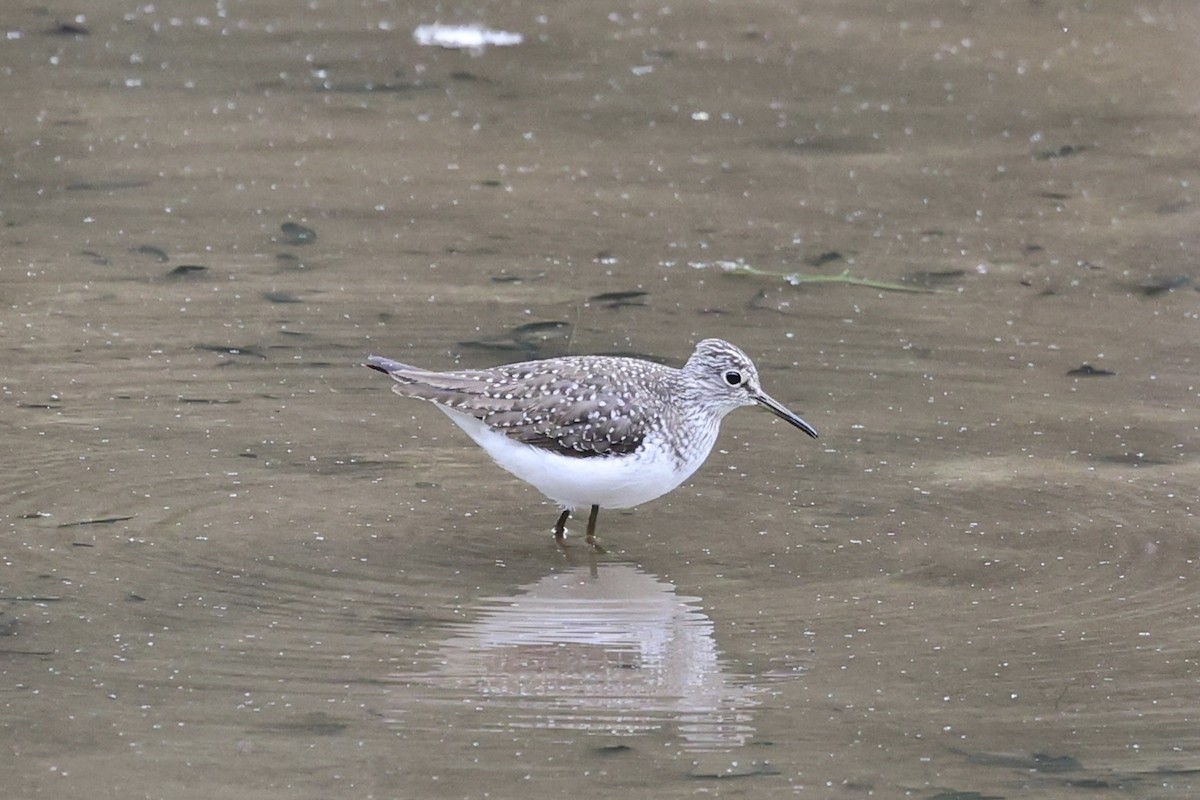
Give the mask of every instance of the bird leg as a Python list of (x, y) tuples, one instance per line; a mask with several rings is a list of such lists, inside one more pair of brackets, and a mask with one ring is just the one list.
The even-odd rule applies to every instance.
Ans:
[[(585, 539), (586, 543), (592, 547), (593, 552), (604, 553), (604, 549), (595, 542), (595, 530), (600, 506), (595, 504), (591, 506), (587, 527), (587, 531)], [(570, 509), (565, 509), (558, 518), (554, 527), (555, 539), (560, 548), (565, 547), (566, 523), (570, 515)]]
[(585, 541), (590, 545), (603, 552), (595, 542), (595, 530), (600, 506), (597, 504), (592, 504), (589, 516)]

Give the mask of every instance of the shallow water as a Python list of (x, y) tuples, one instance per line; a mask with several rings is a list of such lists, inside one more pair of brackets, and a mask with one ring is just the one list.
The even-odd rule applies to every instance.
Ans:
[[(423, 4), (129, 4), (21, 9), (5, 21), (0, 189), (5, 519), (0, 545), (0, 754), (8, 797), (554, 797), (559, 796), (1194, 797), (1200, 784), (1197, 339), (1200, 10), (1190, 4), (825, 2), (619, 6), (496, 4), (473, 10)], [(817, 443), (761, 412), (734, 413), (706, 467), (675, 493), (632, 511), (601, 514), (602, 554), (553, 546), (554, 507), (497, 469), (433, 408), (396, 398), (360, 361), (372, 351), (428, 366), (483, 365), (555, 353), (624, 352), (680, 361), (703, 336), (728, 337), (757, 360), (766, 388), (822, 431)], [(474, 22), (525, 34), (523, 45), (471, 54), (416, 46), (410, 31), (428, 22)], [(859, 278), (921, 292), (747, 274), (745, 265), (768, 273)]]

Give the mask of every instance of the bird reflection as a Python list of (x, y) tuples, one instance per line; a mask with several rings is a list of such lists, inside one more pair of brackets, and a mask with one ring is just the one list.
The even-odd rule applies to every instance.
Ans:
[[(674, 586), (629, 564), (594, 564), (551, 574), (507, 597), (484, 598), (473, 621), (452, 626), (453, 635), (435, 648), (436, 668), (426, 673), (396, 677), (407, 683), (444, 690), (453, 703), (470, 696), (486, 715), (483, 727), (561, 729), (613, 735), (635, 735), (675, 725), (686, 748), (703, 750), (726, 749), (744, 744), (754, 733), (750, 712), (757, 690), (745, 680), (727, 672), (718, 654), (712, 621), (698, 608), (699, 598), (676, 595)], [(434, 699), (423, 691), (422, 701)]]

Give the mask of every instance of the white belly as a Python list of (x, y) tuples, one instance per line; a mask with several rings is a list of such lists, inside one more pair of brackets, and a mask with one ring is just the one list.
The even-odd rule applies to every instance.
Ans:
[(473, 417), (439, 406), (442, 411), (461, 428), (501, 466), (515, 476), (532, 485), (550, 499), (569, 509), (583, 508), (593, 505), (611, 509), (629, 508), (659, 497), (673, 490), (697, 470), (710, 452), (716, 437), (715, 429), (700, 442), (692, 442), (688, 449), (690, 457), (682, 466), (668, 448), (655, 438), (648, 438), (645, 447), (634, 455), (599, 457), (567, 457), (521, 443), (492, 429)]

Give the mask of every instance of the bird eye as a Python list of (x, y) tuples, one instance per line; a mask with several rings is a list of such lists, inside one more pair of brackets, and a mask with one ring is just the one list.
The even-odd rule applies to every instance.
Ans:
[(739, 386), (742, 382), (742, 376), (739, 372), (731, 370), (724, 374), (724, 379), (729, 386)]

